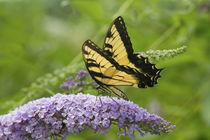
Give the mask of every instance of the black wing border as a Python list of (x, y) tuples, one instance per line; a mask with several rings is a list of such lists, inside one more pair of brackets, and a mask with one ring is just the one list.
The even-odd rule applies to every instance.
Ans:
[(131, 62), (132, 57), (134, 53), (134, 52), (130, 38), (128, 34), (126, 26), (124, 21), (122, 17), (120, 16), (118, 16), (109, 27), (104, 40), (103, 47), (103, 51), (106, 46), (105, 44), (106, 44), (105, 42), (107, 37), (110, 37), (108, 38), (112, 37), (111, 29), (114, 24), (116, 28), (125, 47), (128, 57), (128, 58)]

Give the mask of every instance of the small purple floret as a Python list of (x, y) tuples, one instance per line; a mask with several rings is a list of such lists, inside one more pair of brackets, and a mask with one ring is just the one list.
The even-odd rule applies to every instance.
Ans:
[(76, 79), (79, 80), (84, 79), (88, 74), (88, 72), (84, 70), (79, 70), (81, 71), (77, 72), (77, 76)]
[(65, 82), (60, 85), (60, 89), (67, 90), (72, 90), (70, 89), (75, 88), (80, 86), (84, 86), (86, 84), (85, 79), (88, 75), (88, 72), (84, 70), (81, 70), (78, 72), (77, 73), (76, 79), (72, 79), (74, 78), (71, 76), (68, 78), (67, 78)]
[(60, 88), (64, 90), (67, 90), (74, 87), (76, 85), (74, 80), (73, 79), (71, 75), (70, 77), (66, 79), (66, 82), (61, 85)]
[(37, 139), (50, 139), (52, 135), (55, 136), (61, 137), (61, 139), (65, 140), (69, 134), (77, 134), (82, 132), (85, 128), (89, 128), (90, 130), (94, 130), (94, 132), (106, 135), (108, 129), (112, 129), (112, 125), (117, 125), (119, 129), (118, 136), (127, 136), (134, 140), (135, 136), (135, 132), (139, 132), (143, 136), (148, 133), (155, 134), (165, 134), (170, 133), (175, 126), (170, 123), (166, 121), (162, 118), (154, 114), (149, 114), (146, 110), (131, 102), (122, 99), (112, 98), (105, 96), (100, 97), (100, 100), (95, 96), (87, 94), (85, 95), (81, 93), (74, 95), (63, 95), (59, 93), (50, 98), (42, 98), (28, 103), (10, 112), (9, 114), (0, 116), (0, 139), (3, 140), (14, 139), (18, 140)]

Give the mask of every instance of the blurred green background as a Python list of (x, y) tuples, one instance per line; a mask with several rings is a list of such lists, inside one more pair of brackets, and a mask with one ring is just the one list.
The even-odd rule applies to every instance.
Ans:
[[(130, 87), (123, 88), (130, 100), (145, 108), (150, 112), (153, 112), (176, 125), (172, 134), (160, 136), (150, 135), (143, 137), (136, 133), (136, 139), (153, 140), (161, 139), (182, 140), (205, 140), (210, 139), (210, 40), (210, 1), (200, 0), (104, 0), (10, 0), (0, 0), (0, 114), (4, 114), (18, 106), (20, 102), (27, 94), (21, 89), (29, 87), (35, 81), (47, 73), (51, 73), (57, 69), (61, 69), (72, 63), (72, 61), (82, 63), (81, 67), (85, 68), (82, 62), (81, 47), (85, 40), (90, 39), (101, 47), (107, 30), (113, 19), (120, 15), (124, 18), (135, 52), (139, 52), (146, 51), (150, 49), (172, 49), (180, 47), (184, 45), (188, 46), (186, 53), (175, 57), (171, 59), (163, 60), (157, 63), (157, 68), (167, 67), (162, 73), (162, 77), (154, 88), (142, 89), (138, 89)], [(81, 134), (74, 136), (70, 134), (69, 139), (81, 140), (118, 139), (115, 128), (105, 136), (99, 134), (95, 135), (92, 131), (86, 130)], [(47, 93), (39, 96), (52, 96)], [(121, 137), (121, 139), (128, 139), (128, 137)], [(60, 89), (57, 85), (54, 89)]]

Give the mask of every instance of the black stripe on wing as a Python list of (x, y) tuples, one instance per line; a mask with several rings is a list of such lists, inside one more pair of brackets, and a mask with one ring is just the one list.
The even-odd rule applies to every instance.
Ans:
[[(128, 57), (133, 55), (133, 49), (132, 44), (130, 40), (130, 38), (127, 32), (127, 30), (123, 19), (120, 15), (119, 18), (118, 16), (110, 26), (106, 35), (104, 42), (103, 50), (108, 53), (108, 54), (112, 56), (115, 55), (116, 55), (113, 49), (115, 48), (113, 47), (117, 47), (119, 46), (108, 44), (110, 43), (106, 43), (106, 39), (109, 38), (113, 40), (117, 39), (116, 38), (116, 35), (115, 37), (113, 36), (117, 30), (118, 34), (119, 32), (120, 40), (117, 41), (122, 41), (123, 43), (123, 47), (125, 47)], [(111, 29), (116, 28), (116, 31)], [(105, 49), (108, 48), (110, 49)], [(121, 47), (120, 49), (122, 49)]]
[[(90, 58), (85, 58), (89, 56), (92, 50), (93, 52), (94, 50), (94, 55), (98, 55), (98, 57), (102, 57), (101, 61), (107, 61), (107, 64), (110, 64), (110, 67), (107, 68), (113, 67), (113, 69), (115, 69), (119, 71), (125, 68), (123, 66), (119, 66), (117, 62), (112, 58), (103, 53), (103, 51), (91, 41), (89, 40), (88, 40), (83, 44), (82, 51), (85, 52), (83, 55), (86, 66), (92, 78), (100, 85), (108, 85), (110, 86), (112, 84), (108, 84), (101, 81), (108, 79), (109, 79), (116, 83), (120, 82), (131, 86), (135, 83), (130, 82), (125, 79), (127, 77), (123, 77), (120, 75), (115, 75), (114, 74), (115, 78), (113, 77), (104, 75), (104, 71), (100, 70), (105, 67), (106, 66), (101, 64), (95, 60)], [(132, 73), (131, 69), (129, 70), (127, 68), (127, 71), (131, 71), (131, 72), (128, 73)], [(100, 78), (101, 78), (101, 80), (97, 80)], [(118, 77), (119, 79), (116, 78)], [(124, 78), (125, 80), (123, 80)]]

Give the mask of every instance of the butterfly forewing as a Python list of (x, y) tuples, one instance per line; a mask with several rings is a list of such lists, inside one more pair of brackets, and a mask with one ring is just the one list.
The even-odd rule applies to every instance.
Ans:
[(127, 65), (130, 63), (129, 56), (133, 55), (133, 50), (131, 42), (126, 29), (125, 24), (122, 18), (123, 17), (119, 17), (117, 18), (116, 18), (109, 28), (105, 38), (103, 49), (105, 53), (106, 53), (110, 56), (120, 65)]
[(123, 19), (120, 15), (118, 18), (116, 18), (109, 28), (105, 38), (103, 49), (105, 53), (112, 57), (116, 62), (120, 65), (128, 66), (129, 68), (133, 69), (134, 73), (132, 74), (139, 75), (139, 73), (140, 73), (146, 76), (147, 77), (144, 77), (149, 80), (147, 82), (149, 86), (153, 86), (153, 84), (157, 83), (157, 78), (161, 76), (159, 76), (160, 72), (163, 69), (157, 69), (154, 64), (149, 63), (148, 58), (144, 58), (143, 56), (136, 54), (133, 53), (133, 49), (132, 44), (130, 40), (130, 38), (127, 32), (127, 30)]
[(130, 75), (123, 71), (121, 71), (120, 72), (118, 63), (117, 63), (110, 57), (105, 54), (102, 49), (101, 49), (95, 44), (92, 41), (88, 40), (83, 44), (83, 57), (87, 68), (90, 74), (95, 81), (100, 85), (117, 86), (115, 85), (134, 86), (138, 87), (138, 80), (134, 75)]

